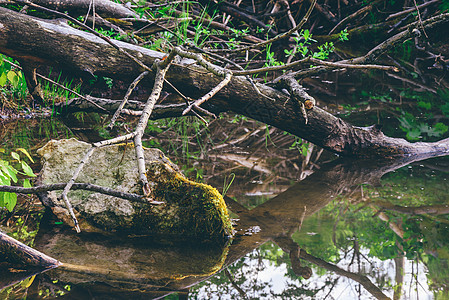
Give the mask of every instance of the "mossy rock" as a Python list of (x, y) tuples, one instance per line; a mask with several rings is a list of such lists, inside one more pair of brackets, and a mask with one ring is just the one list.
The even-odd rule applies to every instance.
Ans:
[[(81, 230), (88, 231), (100, 230), (110, 232), (120, 231), (137, 234), (160, 235), (166, 237), (207, 240), (228, 238), (232, 233), (232, 227), (225, 203), (220, 193), (213, 187), (187, 179), (169, 159), (158, 149), (144, 149), (147, 171), (147, 177), (152, 191), (150, 198), (164, 203), (159, 205), (131, 201), (94, 192), (77, 190), (69, 192), (68, 196), (80, 222)], [(142, 194), (138, 178), (138, 172), (135, 151), (132, 144), (121, 144), (97, 148), (79, 176), (77, 182), (90, 183), (125, 192)], [(61, 182), (68, 182), (79, 163), (92, 145), (73, 139), (53, 140), (37, 151), (42, 157), (42, 170), (38, 178), (38, 184), (49, 184)], [(58, 198), (62, 191), (53, 191), (41, 195), (42, 203), (52, 209), (53, 213), (69, 225), (73, 224), (63, 201)]]

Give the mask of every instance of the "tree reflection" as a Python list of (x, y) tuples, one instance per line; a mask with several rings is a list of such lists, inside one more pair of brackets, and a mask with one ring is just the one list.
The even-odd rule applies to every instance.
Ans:
[[(338, 162), (326, 166), (280, 195), (251, 210), (230, 202), (231, 209), (239, 214), (239, 234), (228, 255), (228, 277), (222, 273), (194, 288), (192, 292), (196, 296), (230, 295), (236, 298), (244, 293), (247, 298), (332, 298), (342, 295), (361, 299), (374, 297), (380, 299), (389, 297), (397, 299), (430, 293), (444, 297), (448, 297), (448, 259), (449, 227), (447, 198), (449, 186), (447, 173), (430, 172), (416, 164), (400, 169), (414, 160), (409, 161), (399, 161), (373, 166), (360, 162), (348, 164)], [(303, 278), (309, 276), (298, 271), (294, 251), (300, 248), (301, 267), (310, 266), (314, 273), (308, 281)], [(233, 263), (238, 255), (261, 244), (261, 247)], [(252, 233), (249, 228), (260, 227), (260, 232)], [(305, 207), (307, 211), (303, 224), (301, 220)], [(267, 272), (271, 273), (272, 277), (264, 277)], [(437, 163), (446, 163), (440, 159)]]
[[(449, 266), (449, 222), (447, 211), (449, 189), (448, 172), (430, 171), (413, 162), (423, 157), (400, 161), (372, 162), (337, 161), (322, 166), (314, 173), (282, 193), (250, 210), (230, 198), (226, 199), (232, 212), (238, 215), (236, 236), (228, 251), (223, 270), (214, 276), (200, 272), (191, 276), (165, 281), (163, 286), (146, 284), (143, 291), (133, 290), (133, 294), (159, 298), (164, 296), (203, 299), (328, 299), (343, 298), (359, 299), (384, 298), (403, 299), (433, 293), (435, 297), (448, 298)], [(92, 284), (81, 286), (73, 285), (71, 294), (118, 295), (120, 290), (107, 288), (105, 279), (98, 275)], [(184, 246), (179, 252), (189, 257)], [(154, 270), (155, 275), (167, 270), (161, 270)], [(142, 278), (150, 274), (135, 274)], [(448, 162), (443, 159), (438, 164)], [(48, 278), (49, 283), (56, 278)]]

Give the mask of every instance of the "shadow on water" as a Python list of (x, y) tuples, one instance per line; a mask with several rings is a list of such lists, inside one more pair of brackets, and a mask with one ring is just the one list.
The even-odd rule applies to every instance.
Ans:
[[(63, 262), (63, 266), (45, 273), (28, 291), (28, 298), (38, 297), (39, 289), (53, 283), (53, 289), (58, 287), (72, 299), (99, 297), (117, 299), (129, 297), (142, 298), (161, 298), (175, 292), (178, 297), (219, 298), (224, 295), (234, 298), (297, 299), (307, 298), (321, 299), (326, 296), (351, 295), (355, 298), (399, 299), (403, 296), (430, 295), (445, 297), (448, 292), (447, 260), (449, 256), (447, 193), (449, 189), (446, 158), (421, 161), (427, 157), (412, 157), (395, 161), (353, 161), (337, 160), (322, 166), (311, 175), (276, 196), (251, 210), (226, 196), (229, 209), (238, 216), (236, 223), (237, 234), (231, 245), (198, 245), (157, 243), (144, 237), (116, 238), (94, 234), (76, 234), (58, 227), (39, 234), (36, 239), (37, 249)], [(415, 191), (431, 191), (432, 195)], [(425, 165), (434, 168), (423, 171)], [(63, 288), (70, 284), (70, 292)], [(416, 287), (407, 281), (416, 281)], [(221, 269), (221, 273), (211, 276)], [(273, 272), (267, 276), (266, 270)]]

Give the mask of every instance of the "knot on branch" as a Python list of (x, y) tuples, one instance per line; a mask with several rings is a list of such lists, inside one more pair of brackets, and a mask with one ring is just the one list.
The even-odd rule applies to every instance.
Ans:
[(281, 81), (283, 86), (285, 86), (290, 94), (291, 98), (296, 100), (300, 105), (302, 114), (305, 120), (305, 124), (308, 124), (307, 110), (311, 110), (316, 105), (316, 101), (313, 97), (309, 95), (293, 76), (285, 76)]

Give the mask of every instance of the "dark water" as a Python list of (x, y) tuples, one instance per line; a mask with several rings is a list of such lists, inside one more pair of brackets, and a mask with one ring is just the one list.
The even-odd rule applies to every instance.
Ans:
[[(69, 299), (317, 299), (449, 299), (449, 157), (424, 160), (414, 158), (398, 161), (346, 161), (296, 140), (292, 137), (254, 122), (231, 118), (211, 124), (205, 139), (194, 133), (185, 141), (180, 133), (148, 132), (154, 139), (146, 141), (162, 148), (190, 177), (204, 181), (226, 192), (226, 200), (235, 222), (236, 236), (230, 244), (214, 245), (176, 244), (169, 241), (154, 241), (140, 236), (119, 238), (83, 233), (78, 235), (58, 224), (50, 217), (44, 216), (34, 247), (66, 264), (62, 267), (47, 271), (20, 284), (21, 275), (26, 278), (25, 270), (3, 265), (1, 276), (3, 286), (18, 281), (0, 292), (0, 298), (18, 299), (26, 295), (28, 299), (56, 298)], [(78, 137), (89, 140), (91, 133), (79, 131), (79, 126), (70, 130), (56, 120), (32, 121), (3, 127), (4, 147), (10, 149), (20, 146), (35, 150), (50, 138)], [(153, 126), (163, 128), (167, 123), (160, 123)], [(223, 139), (223, 132), (234, 134)], [(223, 148), (217, 141), (228, 141)], [(309, 156), (298, 154), (305, 149)], [(406, 135), (405, 130), (399, 130), (399, 135)], [(399, 126), (396, 118), (392, 126)], [(172, 142), (179, 137), (179, 143)]]
[[(35, 279), (28, 291), (28, 298), (40, 298), (46, 295), (64, 295), (68, 299), (147, 299), (151, 298), (230, 299), (371, 299), (386, 297), (399, 299), (399, 290), (403, 299), (446, 299), (448, 295), (449, 217), (449, 158), (438, 158), (404, 165), (405, 161), (384, 163), (335, 161), (321, 166), (317, 171), (270, 199), (253, 196), (248, 197), (244, 203), (238, 204), (228, 197), (230, 209), (236, 213), (237, 234), (232, 244), (213, 247), (197, 245), (175, 245), (144, 240), (139, 237), (120, 239), (89, 234), (78, 235), (57, 226), (42, 225), (42, 233), (36, 237), (36, 248), (69, 264), (65, 267), (46, 272)], [(250, 197), (258, 197), (262, 203), (248, 210), (245, 205), (258, 202)], [(308, 266), (311, 271), (310, 278), (304, 279), (307, 275)], [(301, 248), (299, 258), (293, 254)]]

